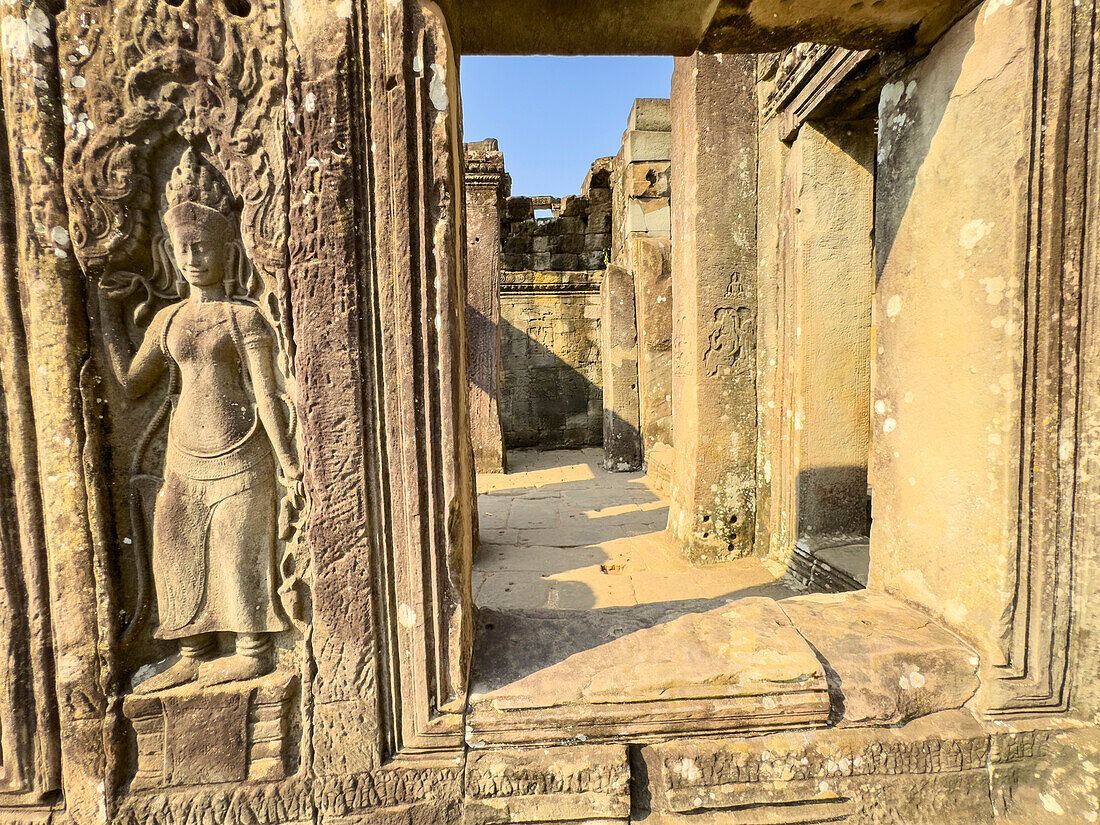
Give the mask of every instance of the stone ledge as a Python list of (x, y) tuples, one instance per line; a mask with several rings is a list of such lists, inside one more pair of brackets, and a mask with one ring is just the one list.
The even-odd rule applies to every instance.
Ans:
[(935, 714), (902, 727), (777, 733), (743, 740), (688, 739), (641, 747), (640, 754), (648, 781), (648, 795), (642, 804), (651, 812), (645, 823), (681, 822), (688, 815), (691, 822), (748, 825), (800, 823), (824, 821), (879, 822), (873, 811), (905, 810), (913, 814), (905, 822), (993, 822), (991, 792), (997, 784), (1010, 793), (1014, 766), (1032, 771), (1038, 761), (1059, 750), (1059, 738), (1075, 736), (1075, 731), (1055, 721), (1036, 729), (1010, 729), (981, 722), (965, 709)]

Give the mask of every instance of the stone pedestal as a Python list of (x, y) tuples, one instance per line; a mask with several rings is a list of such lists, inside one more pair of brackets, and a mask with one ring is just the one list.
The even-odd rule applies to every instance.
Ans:
[(277, 780), (287, 777), (287, 760), (290, 755), (290, 719), (297, 690), (297, 678), (291, 673), (277, 672), (259, 679), (202, 689), (193, 684), (148, 695), (130, 695), (123, 701), (123, 714), (133, 727), (137, 742), (137, 771), (130, 785), (132, 791), (214, 783)]
[(756, 115), (753, 59), (744, 56), (697, 56), (677, 58), (672, 87), (673, 157), (673, 304), (675, 311), (673, 338), (673, 407), (675, 456), (669, 526), (693, 559), (712, 562), (750, 554), (754, 544), (756, 429), (755, 366), (756, 338)]
[(508, 194), (509, 180), (504, 170), (504, 158), (494, 138), (465, 145), (465, 184), (467, 263), (467, 335), (469, 348), (470, 420), (475, 466), (478, 472), (506, 472), (507, 468), (499, 398), (501, 340), (500, 309), (501, 222), (504, 199)]
[(634, 283), (630, 273), (613, 264), (606, 272), (601, 287), (600, 347), (603, 369), (603, 432), (606, 469), (613, 472), (635, 471), (642, 467), (642, 445), (639, 424), (638, 359)]

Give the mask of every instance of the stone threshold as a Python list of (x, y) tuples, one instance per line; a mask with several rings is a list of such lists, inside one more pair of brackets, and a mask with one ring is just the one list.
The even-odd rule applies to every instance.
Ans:
[(859, 536), (832, 536), (800, 539), (796, 544), (786, 572), (802, 585), (815, 591), (835, 593), (861, 589), (867, 587), (870, 552), (868, 537)]
[(542, 746), (587, 743), (653, 743), (687, 736), (760, 733), (838, 725), (897, 725), (928, 714), (963, 706), (978, 691), (978, 657), (960, 640), (918, 612), (881, 593), (863, 590), (851, 593), (802, 596), (778, 601), (753, 596), (700, 612), (667, 604), (592, 611), (481, 611), (466, 722), (466, 744), (475, 749), (521, 745)]

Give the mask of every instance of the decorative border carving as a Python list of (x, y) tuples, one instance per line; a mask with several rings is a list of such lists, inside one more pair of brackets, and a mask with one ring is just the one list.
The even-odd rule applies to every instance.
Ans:
[(1005, 657), (991, 703), (990, 714), (1059, 713), (1069, 709), (1068, 684), (1075, 558), (1081, 537), (1074, 534), (1077, 489), (1086, 481), (1078, 476), (1082, 455), (1078, 411), (1092, 389), (1082, 379), (1082, 315), (1095, 309), (1082, 303), (1082, 287), (1096, 272), (1085, 268), (1086, 238), (1096, 232), (1096, 204), (1090, 199), (1089, 176), (1096, 168), (1097, 64), (1094, 44), (1098, 29), (1096, 0), (1067, 3), (1045, 0), (1038, 7), (1034, 40), (1035, 67), (1027, 254), (1025, 277), (1025, 345), (1020, 456), (1018, 536), (1015, 594), (1002, 638)]
[(215, 822), (219, 825), (288, 825), (292, 823), (315, 823), (327, 817), (337, 817), (384, 808), (404, 806), (427, 800), (444, 807), (449, 799), (457, 800), (461, 794), (461, 768), (455, 765), (430, 767), (392, 767), (364, 773), (328, 778), (288, 780), (284, 782), (246, 785), (233, 787), (217, 786), (173, 792), (135, 794), (125, 800), (112, 821), (114, 825), (190, 825), (194, 823)]
[(764, 57), (758, 65), (758, 73), (762, 80), (774, 71), (775, 84), (764, 103), (762, 111), (762, 121), (766, 122), (774, 117), (780, 118), (779, 139), (786, 141), (792, 139), (802, 123), (807, 119), (843, 84), (857, 78), (873, 89), (881, 79), (872, 65), (877, 55), (869, 50), (853, 51), (837, 47), (808, 44), (800, 44), (765, 63)]
[(500, 273), (500, 293), (553, 293), (576, 294), (598, 294), (603, 280), (604, 270), (560, 271), (507, 270)]

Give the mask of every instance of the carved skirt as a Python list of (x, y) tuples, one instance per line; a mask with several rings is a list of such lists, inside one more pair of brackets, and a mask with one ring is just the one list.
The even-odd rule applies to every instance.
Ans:
[(165, 478), (154, 507), (152, 564), (159, 616), (158, 639), (174, 639), (212, 632), (254, 633), (277, 632), (290, 627), (277, 598), (276, 538), (278, 497), (275, 462), (265, 433), (255, 424), (246, 438), (216, 455), (197, 455), (182, 448), (170, 433), (165, 462)]

